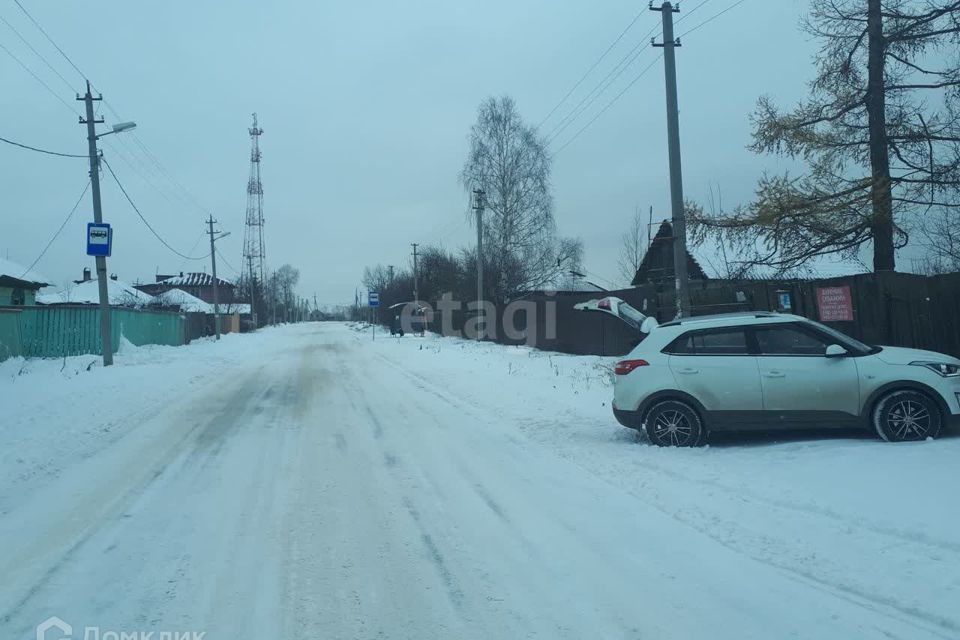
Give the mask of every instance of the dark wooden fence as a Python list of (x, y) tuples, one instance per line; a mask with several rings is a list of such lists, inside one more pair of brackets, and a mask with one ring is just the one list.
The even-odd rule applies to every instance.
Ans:
[[(791, 302), (789, 311), (818, 321), (817, 288), (850, 286), (854, 320), (825, 323), (867, 343), (928, 349), (960, 356), (960, 273), (932, 276), (897, 273), (871, 273), (842, 277), (812, 280), (750, 280), (740, 281), (710, 280), (691, 283), (691, 310), (694, 315), (753, 310), (780, 310), (780, 292), (788, 292)], [(541, 349), (577, 354), (624, 355), (637, 343), (637, 336), (623, 323), (604, 314), (579, 312), (573, 308), (576, 303), (612, 295), (623, 299), (639, 310), (664, 322), (676, 314), (673, 288), (648, 285), (635, 288), (606, 292), (533, 292), (520, 301), (528, 304), (525, 310), (507, 308), (500, 310), (494, 340), (506, 344), (529, 344)], [(455, 312), (447, 332), (460, 336), (469, 315)], [(504, 315), (512, 316), (517, 331), (510, 337), (504, 329)], [(440, 319), (435, 319), (431, 328), (440, 332)]]

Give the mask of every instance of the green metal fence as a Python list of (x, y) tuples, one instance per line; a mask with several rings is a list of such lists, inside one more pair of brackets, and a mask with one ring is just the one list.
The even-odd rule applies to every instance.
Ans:
[[(86, 354), (101, 354), (100, 310), (93, 306), (57, 306), (28, 306), (0, 311), (0, 360), (13, 356), (36, 357), (59, 357)], [(118, 308), (111, 308), (112, 346), (114, 353), (119, 349), (121, 336), (134, 345), (155, 344), (177, 346), (184, 344), (184, 320), (179, 313), (160, 312)]]
[(21, 355), (21, 342), (19, 316), (19, 311), (11, 310), (7, 310), (0, 308), (0, 362), (11, 357), (16, 357)]

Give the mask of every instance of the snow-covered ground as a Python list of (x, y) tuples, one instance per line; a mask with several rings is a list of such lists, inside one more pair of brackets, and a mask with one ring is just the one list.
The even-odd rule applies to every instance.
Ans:
[(6, 361), (0, 370), (0, 639), (35, 638), (35, 625), (54, 614), (80, 629), (91, 626), (119, 632), (206, 631), (206, 639), (395, 638), (960, 638), (960, 512), (955, 498), (960, 479), (960, 434), (950, 432), (936, 442), (880, 444), (866, 433), (726, 436), (699, 450), (658, 449), (614, 422), (609, 408), (611, 358), (569, 356), (430, 336), (395, 338), (342, 324), (309, 324), (272, 329), (183, 347), (126, 348), (105, 371), (93, 356), (54, 361)]

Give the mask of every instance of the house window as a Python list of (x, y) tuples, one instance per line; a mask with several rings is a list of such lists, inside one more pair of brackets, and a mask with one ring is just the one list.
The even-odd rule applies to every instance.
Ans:
[(17, 306), (21, 306), (25, 305), (25, 290), (22, 288), (13, 288), (11, 295), (11, 305)]

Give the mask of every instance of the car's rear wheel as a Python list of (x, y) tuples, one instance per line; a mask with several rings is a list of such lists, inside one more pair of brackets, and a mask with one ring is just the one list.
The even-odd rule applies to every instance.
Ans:
[(916, 441), (938, 437), (942, 426), (943, 418), (940, 409), (934, 401), (920, 392), (909, 390), (899, 390), (885, 395), (875, 406), (872, 416), (872, 425), (881, 439), (890, 442)]
[(651, 407), (646, 414), (644, 422), (646, 431), (651, 441), (659, 446), (693, 447), (702, 445), (705, 438), (705, 429), (701, 418), (693, 408), (684, 402), (677, 400), (664, 400)]

